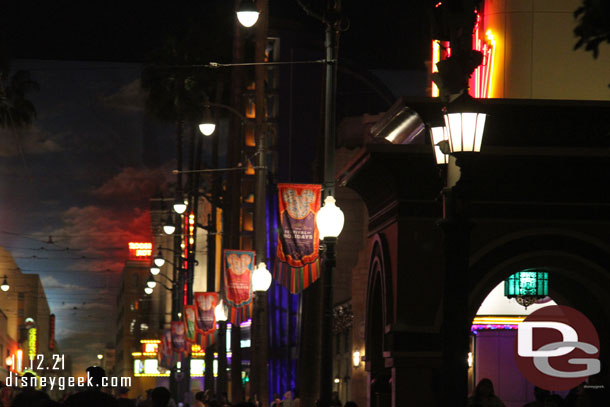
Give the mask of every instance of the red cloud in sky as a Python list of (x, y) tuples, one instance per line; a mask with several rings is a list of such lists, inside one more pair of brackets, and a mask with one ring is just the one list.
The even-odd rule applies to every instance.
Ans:
[(120, 173), (116, 175), (91, 193), (95, 196), (106, 199), (110, 199), (124, 201), (136, 201), (147, 200), (160, 191), (166, 190), (172, 171), (168, 168), (161, 168), (153, 169), (128, 167), (123, 169)]

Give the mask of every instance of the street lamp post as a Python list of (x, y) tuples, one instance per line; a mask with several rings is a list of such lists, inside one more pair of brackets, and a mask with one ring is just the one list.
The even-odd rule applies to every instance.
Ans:
[(218, 344), (217, 348), (218, 352), (218, 378), (217, 382), (216, 393), (222, 396), (227, 392), (227, 378), (226, 372), (227, 368), (226, 347), (226, 333), (228, 314), (224, 301), (221, 299), (215, 309), (215, 316), (218, 326)]
[(319, 233), (320, 240), (323, 240), (325, 248), (322, 274), (323, 278), (323, 290), (322, 307), (323, 311), (321, 347), (320, 355), (321, 359), (320, 384), (320, 401), (322, 407), (326, 407), (330, 406), (332, 396), (333, 376), (333, 344), (332, 335), (333, 317), (332, 313), (333, 303), (333, 270), (336, 264), (335, 247), (337, 239), (343, 227), (344, 221), (344, 216), (342, 212), (335, 204), (335, 199), (331, 196), (326, 196), (325, 203), (316, 216), (316, 223)]
[[(468, 373), (467, 356), (469, 348), (468, 292), (468, 275), (471, 223), (469, 210), (471, 195), (471, 168), (474, 155), (480, 151), (486, 115), (480, 112), (478, 104), (466, 93), (459, 97), (446, 110), (444, 115), (446, 138), (441, 143), (441, 150), (454, 156), (456, 165), (460, 168), (460, 177), (458, 182), (443, 189), (443, 217), (438, 223), (444, 232), (443, 247), (445, 263), (444, 272), (442, 346), (443, 352), (441, 389), (442, 405), (467, 406)], [(438, 164), (444, 164), (438, 159)], [(454, 165), (451, 160), (448, 165)]]
[(252, 288), (254, 292), (254, 299), (252, 325), (251, 365), (250, 372), (251, 394), (253, 399), (255, 394), (259, 398), (265, 394), (268, 387), (267, 362), (268, 358), (268, 335), (267, 328), (268, 324), (267, 309), (267, 301), (266, 294), (272, 282), (272, 277), (264, 262), (261, 262), (254, 270), (252, 277)]

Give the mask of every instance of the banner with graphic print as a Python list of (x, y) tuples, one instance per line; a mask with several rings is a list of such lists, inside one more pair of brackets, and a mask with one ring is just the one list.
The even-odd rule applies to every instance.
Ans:
[(215, 331), (216, 324), (215, 315), (215, 308), (218, 302), (218, 294), (213, 292), (195, 292), (194, 295), (195, 306), (197, 310), (196, 330), (201, 334), (206, 335)]
[(196, 342), (196, 321), (197, 309), (195, 305), (186, 305), (184, 312), (184, 320), (186, 329), (185, 338), (186, 336), (186, 341), (192, 343)]
[(160, 366), (167, 369), (171, 369), (172, 365), (172, 357), (173, 353), (172, 346), (172, 337), (171, 330), (165, 330), (161, 339), (158, 349), (158, 362)]
[(186, 329), (184, 321), (171, 321), (171, 344), (173, 351), (177, 353), (181, 353), (186, 351)]
[(321, 185), (303, 184), (278, 184), (280, 226), (278, 231), (277, 254), (274, 270), (274, 278), (281, 284), (288, 288), (291, 293), (298, 293), (314, 282), (319, 276), (319, 234), (315, 222), (315, 217), (320, 208), (321, 202)]
[(254, 266), (255, 254), (253, 251), (230, 250), (224, 250), (224, 275), (225, 281), (224, 294), (227, 305), (232, 308), (242, 308), (252, 302), (252, 291), (251, 278)]

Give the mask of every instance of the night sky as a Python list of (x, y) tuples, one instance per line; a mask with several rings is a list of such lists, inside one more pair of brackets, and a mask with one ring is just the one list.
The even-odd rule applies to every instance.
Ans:
[[(12, 57), (12, 70), (27, 69), (41, 89), (30, 97), (37, 109), (37, 118), (30, 128), (16, 132), (0, 129), (0, 245), (10, 251), (23, 272), (40, 274), (52, 312), (57, 315), (57, 339), (63, 352), (73, 354), (75, 375), (94, 362), (96, 356), (108, 342), (114, 343), (115, 324), (114, 309), (118, 278), (127, 255), (127, 241), (151, 239), (148, 198), (166, 188), (173, 178), (175, 138), (173, 125), (160, 123), (146, 113), (139, 82), (142, 66), (168, 33), (176, 33), (196, 21), (212, 56), (224, 63), (230, 54), (229, 44), (234, 16), (230, 0), (191, 2), (187, 1), (156, 3), (60, 0), (51, 2), (25, 0), (12, 3), (0, 19), (3, 53)], [(428, 46), (424, 1), (370, 3), (365, 8), (358, 3), (344, 2), (350, 26), (342, 35), (340, 56), (367, 68), (422, 69)], [(307, 16), (290, 0), (277, 0), (270, 3), (272, 22), (291, 25), (295, 21), (318, 38), (322, 57), (323, 26)]]

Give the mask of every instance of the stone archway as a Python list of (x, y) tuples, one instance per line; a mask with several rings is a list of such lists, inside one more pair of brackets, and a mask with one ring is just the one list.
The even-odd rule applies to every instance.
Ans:
[(365, 334), (365, 344), (366, 366), (369, 378), (368, 398), (370, 407), (389, 407), (391, 403), (391, 386), (390, 382), (391, 372), (385, 367), (384, 352), (386, 348), (384, 342), (385, 328), (393, 317), (393, 294), (391, 274), (387, 245), (383, 236), (379, 234), (374, 236), (371, 252), (366, 307)]
[[(601, 344), (610, 344), (610, 329), (606, 321), (610, 320), (610, 304), (607, 300), (607, 294), (610, 290), (610, 250), (604, 243), (588, 235), (558, 230), (530, 230), (507, 236), (488, 245), (475, 253), (469, 269), (469, 319), (474, 317), (478, 308), (491, 289), (515, 272), (530, 268), (540, 268), (549, 271), (549, 293), (558, 303), (575, 308), (584, 313), (593, 323), (597, 329)], [(610, 358), (603, 349), (600, 356), (602, 367), (610, 362)]]

